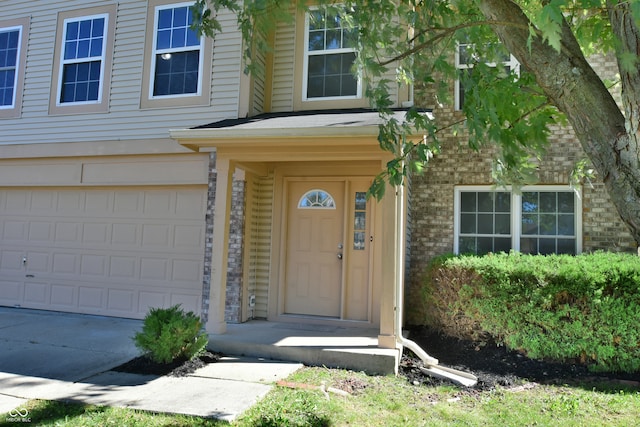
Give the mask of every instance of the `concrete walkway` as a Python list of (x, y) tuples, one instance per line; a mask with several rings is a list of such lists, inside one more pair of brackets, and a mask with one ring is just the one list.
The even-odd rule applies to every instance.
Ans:
[(25, 413), (19, 408), (29, 399), (72, 401), (98, 405), (125, 407), (151, 411), (211, 417), (231, 421), (262, 398), (272, 388), (275, 381), (286, 377), (300, 368), (302, 364), (243, 357), (226, 357), (197, 371), (186, 377), (136, 375), (111, 371), (115, 367), (139, 355), (131, 338), (142, 326), (143, 321), (0, 307), (0, 414), (10, 412), (18, 417)]

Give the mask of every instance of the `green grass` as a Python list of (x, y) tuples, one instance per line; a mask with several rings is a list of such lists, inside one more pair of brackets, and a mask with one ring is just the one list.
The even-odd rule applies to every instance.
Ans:
[[(640, 390), (619, 385), (587, 384), (580, 386), (557, 386), (539, 385), (519, 391), (503, 389), (480, 393), (467, 393), (455, 387), (412, 386), (403, 377), (383, 376), (369, 376), (349, 371), (320, 368), (303, 368), (288, 378), (289, 382), (314, 385), (325, 383), (327, 387), (344, 388), (349, 385), (355, 386), (351, 395), (346, 397), (331, 393), (328, 398), (319, 390), (276, 387), (259, 403), (250, 409), (230, 425), (239, 427), (294, 426), (500, 426), (631, 426), (640, 424)], [(157, 414), (133, 410), (34, 400), (26, 405), (32, 425), (45, 426), (152, 426), (220, 426), (229, 424), (222, 421), (192, 417)], [(0, 425), (19, 425), (8, 420), (9, 414), (0, 415)]]

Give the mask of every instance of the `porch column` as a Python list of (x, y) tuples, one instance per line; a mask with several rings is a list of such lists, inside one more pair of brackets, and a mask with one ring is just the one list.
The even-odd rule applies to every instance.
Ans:
[(233, 173), (234, 168), (232, 161), (218, 154), (216, 161), (216, 191), (213, 220), (213, 235), (211, 269), (211, 284), (209, 294), (209, 309), (206, 329), (207, 333), (220, 334), (226, 332), (225, 311), (229, 234)]
[(382, 253), (381, 257), (382, 267), (382, 286), (380, 298), (380, 333), (378, 337), (378, 346), (382, 348), (388, 348), (393, 349), (397, 348), (396, 330), (395, 326), (397, 305), (396, 298), (396, 268), (403, 268), (400, 266), (396, 265), (396, 249), (397, 238), (396, 240), (397, 221), (395, 201), (396, 196), (393, 190), (388, 189), (387, 193), (381, 201), (382, 209)]

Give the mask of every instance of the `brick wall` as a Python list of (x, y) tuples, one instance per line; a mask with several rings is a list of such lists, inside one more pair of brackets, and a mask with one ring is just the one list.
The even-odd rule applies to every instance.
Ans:
[[(230, 216), (229, 245), (227, 272), (227, 285), (225, 305), (225, 321), (231, 323), (241, 323), (242, 307), (242, 296), (243, 241), (245, 217), (245, 182), (240, 180), (234, 180), (232, 186), (232, 203)], [(215, 152), (210, 154), (208, 192), (207, 196), (206, 227), (202, 303), (202, 312), (201, 317), (205, 323), (208, 318), (210, 303), (209, 298), (211, 283), (211, 269), (213, 241), (213, 223), (216, 193), (217, 172), (215, 167), (216, 163), (216, 157)]]
[[(451, 132), (443, 137), (442, 152), (432, 160), (425, 174), (413, 177), (410, 213), (412, 218), (411, 257), (406, 283), (407, 301), (407, 324), (421, 324), (424, 318), (424, 310), (421, 295), (425, 269), (430, 259), (437, 255), (453, 252), (454, 191), (455, 185), (491, 184), (491, 168), (494, 148), (487, 146), (476, 152), (468, 147), (464, 133), (458, 133), (456, 137)], [(582, 220), (583, 252), (602, 250), (636, 252), (636, 245), (626, 227), (619, 217), (600, 179), (596, 177), (593, 182), (585, 182), (582, 188)], [(558, 126), (552, 129), (548, 151), (540, 166), (538, 184), (568, 184), (570, 173), (576, 161), (586, 157), (571, 128)], [(450, 108), (440, 106), (433, 108), (436, 119), (441, 127), (460, 121), (461, 115)], [(416, 104), (424, 106), (437, 105), (432, 91), (428, 90), (416, 93)], [(616, 72), (615, 62), (610, 59), (598, 58), (594, 62), (603, 73)]]

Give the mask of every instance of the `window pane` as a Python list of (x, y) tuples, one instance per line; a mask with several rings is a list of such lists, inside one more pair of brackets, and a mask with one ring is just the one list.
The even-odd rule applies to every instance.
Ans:
[(78, 40), (79, 22), (75, 21), (67, 24), (66, 31), (66, 35), (65, 40)]
[(325, 77), (325, 91), (324, 96), (329, 97), (340, 96), (341, 92), (340, 87), (341, 80), (339, 75), (335, 76), (329, 75)]
[(326, 30), (326, 49), (328, 50), (333, 49), (337, 49), (341, 48), (341, 41), (342, 31), (339, 29), (335, 30)]
[(183, 7), (174, 8), (174, 12), (173, 25), (175, 27), (180, 27), (178, 26), (186, 27), (188, 23), (187, 19), (188, 11), (189, 11), (187, 6)]
[(158, 31), (157, 34), (156, 49), (166, 49), (170, 48), (171, 44), (171, 31), (169, 30), (161, 30), (163, 31)]
[(496, 192), (495, 195), (495, 212), (510, 212), (511, 208), (511, 194), (506, 192)]
[(493, 212), (493, 193), (485, 192), (478, 192), (478, 212)]
[(327, 55), (325, 56), (326, 60), (326, 74), (340, 74), (342, 66), (341, 65), (341, 55)]
[(548, 192), (540, 192), (540, 208), (541, 212), (556, 212), (557, 208), (556, 203), (556, 194), (558, 193), (552, 192), (554, 193)]
[(479, 255), (486, 254), (490, 252), (493, 252), (493, 238), (489, 237), (478, 237), (477, 240), (477, 249), (476, 253)]
[(574, 213), (574, 206), (575, 200), (573, 192), (558, 192), (558, 212), (563, 213)]
[(511, 234), (510, 223), (510, 214), (495, 214), (495, 234)]
[(469, 233), (476, 233), (476, 214), (461, 214), (460, 229), (460, 233), (468, 234)]
[(522, 213), (529, 212), (538, 212), (538, 192), (522, 192)]
[(493, 252), (509, 252), (511, 249), (511, 238), (494, 238), (494, 247)]
[(556, 215), (552, 214), (539, 214), (539, 233), (542, 235), (556, 235), (557, 230), (556, 223)]
[(79, 39), (87, 39), (91, 37), (92, 30), (91, 32), (92, 21), (90, 20), (85, 20), (80, 22), (79, 31)]
[(537, 239), (535, 238), (521, 238), (520, 243), (520, 252), (527, 254), (534, 254), (538, 253)]
[(575, 234), (575, 223), (573, 214), (568, 215), (558, 215), (558, 228), (557, 235), (574, 236)]
[(324, 91), (324, 77), (309, 77), (307, 87), (307, 97), (310, 98), (319, 97), (323, 97)]
[(171, 46), (172, 48), (176, 48), (185, 47), (186, 43), (186, 28), (177, 28), (172, 31), (171, 40)]
[(476, 253), (476, 246), (475, 241), (476, 241), (475, 237), (460, 237), (459, 242), (459, 253), (464, 254), (472, 253)]
[(325, 28), (324, 13), (324, 12), (319, 10), (316, 10), (309, 12), (309, 30), (323, 29)]
[(554, 239), (541, 238), (539, 241), (538, 253), (545, 255), (551, 254), (555, 253), (556, 249), (556, 240)]
[(461, 210), (464, 212), (476, 212), (476, 192), (463, 192), (460, 194), (461, 200)]
[(355, 195), (355, 209), (358, 210), (365, 210), (366, 208), (366, 192), (356, 192)]
[(357, 80), (351, 75), (346, 76), (344, 74), (341, 78), (341, 95), (351, 95), (355, 96), (357, 93)]
[(309, 33), (309, 39), (308, 50), (311, 51), (320, 50), (324, 50), (324, 31), (313, 31)]
[(494, 216), (491, 214), (478, 214), (478, 234), (494, 234), (494, 226), (493, 222)]
[(101, 38), (104, 34), (104, 29), (105, 19), (103, 18), (98, 18), (93, 20), (93, 23), (91, 37), (94, 38)]
[(325, 74), (325, 55), (315, 55), (309, 57), (308, 70), (309, 76), (316, 76)]
[(575, 246), (575, 240), (573, 239), (558, 239), (557, 242), (557, 253), (562, 254), (574, 254), (576, 253)]
[(173, 9), (163, 9), (158, 11), (158, 29), (162, 29), (171, 28), (172, 24)]
[(527, 235), (538, 234), (538, 218), (536, 214), (523, 214), (521, 219), (522, 227), (522, 234)]

